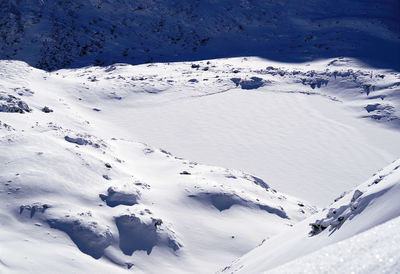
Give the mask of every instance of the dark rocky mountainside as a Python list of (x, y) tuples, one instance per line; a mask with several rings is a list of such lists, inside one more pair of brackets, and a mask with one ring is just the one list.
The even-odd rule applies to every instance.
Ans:
[(150, 62), (163, 62), (193, 60), (240, 56), (258, 56), (272, 60), (290, 62), (303, 62), (320, 58), (341, 56), (356, 57), (372, 65), (398, 69), (400, 62), (400, 2), (396, 0), (373, 1), (362, 0), (348, 1), (344, 0), (332, 1), (321, 0), (303, 1), (285, 1), (271, 0), (267, 1), (245, 0), (228, 1), (202, 0), (181, 1), (149, 0), (128, 1), (122, 0), (73, 0), (58, 1), (36, 0), (1, 0), (0, 5), (0, 59), (23, 60), (36, 67), (48, 70), (91, 65), (106, 65), (118, 62), (134, 64)]

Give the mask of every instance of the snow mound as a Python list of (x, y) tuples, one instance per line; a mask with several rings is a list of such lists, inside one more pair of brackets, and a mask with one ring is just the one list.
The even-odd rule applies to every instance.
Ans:
[(111, 245), (113, 241), (113, 237), (111, 233), (108, 229), (104, 229), (100, 228), (96, 222), (89, 222), (85, 219), (77, 219), (73, 220), (69, 219), (48, 219), (47, 222), (51, 228), (57, 229), (65, 232), (82, 252), (91, 256), (95, 259), (100, 259), (104, 254), (104, 249)]
[(164, 229), (160, 233), (158, 227), (162, 225), (162, 220), (153, 218), (149, 224), (143, 223), (139, 218), (134, 215), (123, 215), (116, 218), (116, 223), (120, 237), (119, 241), (122, 252), (127, 255), (132, 255), (137, 250), (145, 250), (149, 255), (155, 245), (161, 246), (165, 245), (174, 250), (175, 251), (179, 250), (182, 246), (174, 237), (173, 235), (169, 235), (169, 231)]
[(228, 210), (234, 205), (238, 205), (250, 207), (257, 207), (268, 212), (268, 213), (275, 214), (282, 218), (288, 218), (285, 212), (282, 208), (274, 208), (267, 205), (259, 204), (246, 200), (234, 194), (220, 193), (200, 193), (197, 195), (191, 195), (188, 197), (195, 198), (203, 202), (208, 202), (212, 204), (216, 208), (220, 211)]
[(104, 201), (105, 201), (108, 206), (113, 207), (120, 205), (124, 205), (131, 206), (137, 204), (138, 204), (138, 200), (140, 196), (140, 192), (132, 193), (131, 193), (124, 191), (119, 191), (113, 188), (114, 187), (109, 187), (107, 191), (107, 195), (103, 194), (99, 194), (100, 199)]
[(253, 76), (249, 80), (238, 78), (231, 78), (232, 82), (233, 82), (238, 86), (240, 85), (241, 88), (247, 90), (253, 89), (257, 89), (265, 85), (265, 81), (261, 78)]

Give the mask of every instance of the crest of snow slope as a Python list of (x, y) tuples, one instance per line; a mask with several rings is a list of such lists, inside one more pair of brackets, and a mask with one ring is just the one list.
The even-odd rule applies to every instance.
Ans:
[[(14, 107), (29, 106), (19, 111), (0, 112), (0, 198), (2, 205), (0, 212), (0, 273), (52, 273), (62, 271), (68, 273), (116, 273), (131, 270), (147, 273), (165, 273), (212, 272), (261, 243), (264, 239), (301, 220), (313, 213), (313, 208), (297, 199), (277, 192), (260, 179), (239, 171), (204, 165), (174, 157), (170, 153), (119, 137), (116, 128), (121, 124), (110, 122), (106, 128), (91, 119), (100, 112), (86, 108), (92, 104), (98, 107), (115, 104), (114, 112), (118, 112), (120, 105), (126, 99), (117, 100), (111, 90), (105, 91), (90, 88), (91, 81), (82, 77), (79, 88), (71, 84), (76, 80), (72, 76), (80, 71), (72, 72), (70, 78), (33, 69), (20, 62), (1, 62), (1, 90), (8, 99), (0, 102)], [(134, 92), (119, 83), (119, 92)]]
[[(110, 129), (103, 132), (104, 136), (132, 139), (171, 151), (176, 155), (199, 162), (242, 170), (268, 180), (278, 190), (322, 206), (338, 192), (351, 188), (365, 180), (376, 170), (398, 158), (400, 154), (399, 109), (399, 73), (392, 71), (369, 68), (353, 59), (339, 58), (298, 65), (277, 63), (255, 58), (235, 58), (188, 63), (153, 64), (136, 66), (118, 65), (107, 67), (91, 67), (75, 70), (62, 70), (48, 74), (28, 84), (32, 90), (47, 86), (55, 94), (63, 94), (62, 100), (79, 115), (91, 117), (91, 124), (99, 128)], [(41, 104), (47, 104), (44, 97)], [(16, 83), (15, 88), (22, 86)]]
[(91, 65), (110, 64), (118, 62), (137, 64), (148, 62), (160, 62), (194, 60), (240, 56), (259, 56), (269, 59), (285, 62), (299, 62), (339, 56), (353, 57), (386, 67), (399, 68), (400, 25), (398, 20), (400, 7), (398, 0), (371, 1), (359, 0), (345, 0), (329, 1), (325, 0), (301, 1), (213, 0), (191, 1), (161, 0), (138, 0), (134, 1), (116, 0), (66, 0), (60, 1), (38, 0), (1, 0), (0, 5), (0, 59), (23, 60), (36, 67), (51, 70)]
[[(272, 273), (297, 273), (301, 272), (314, 273), (328, 272), (333, 269), (337, 272), (348, 272), (352, 270), (358, 273), (376, 270), (382, 272), (389, 273), (391, 269), (397, 271), (399, 266), (394, 252), (399, 248), (395, 245), (398, 240), (397, 233), (393, 227), (398, 227), (398, 217), (400, 213), (400, 159), (399, 159), (377, 173), (367, 181), (351, 191), (340, 196), (326, 209), (297, 224), (290, 229), (267, 241), (262, 245), (234, 262), (231, 266), (225, 268), (221, 273), (259, 273), (273, 269)], [(395, 218), (394, 222), (375, 228), (375, 227)], [(369, 259), (373, 253), (376, 257), (366, 263), (363, 259)], [(382, 241), (376, 248), (372, 246), (376, 241)], [(278, 268), (274, 268), (291, 261), (293, 262)], [(374, 227), (374, 229), (363, 234), (361, 233)], [(363, 247), (371, 247), (372, 249), (363, 249)], [(383, 235), (375, 235), (375, 233), (383, 233)], [(332, 258), (328, 255), (335, 253)], [(365, 241), (360, 245), (358, 241)], [(355, 238), (349, 238), (356, 234)]]
[(398, 232), (400, 229), (400, 216), (392, 220), (387, 222), (343, 241), (328, 246), (306, 256), (302, 257), (270, 271), (268, 273), (347, 273), (397, 273), (400, 268), (400, 235)]

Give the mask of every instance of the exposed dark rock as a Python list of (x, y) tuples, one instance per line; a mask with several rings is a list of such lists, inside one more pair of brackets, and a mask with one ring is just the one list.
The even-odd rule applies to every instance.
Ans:
[(19, 113), (31, 112), (31, 110), (27, 104), (27, 103), (16, 97), (11, 95), (1, 95), (0, 93), (0, 112)]
[(50, 113), (54, 111), (53, 110), (46, 106), (42, 108), (42, 112), (46, 113)]

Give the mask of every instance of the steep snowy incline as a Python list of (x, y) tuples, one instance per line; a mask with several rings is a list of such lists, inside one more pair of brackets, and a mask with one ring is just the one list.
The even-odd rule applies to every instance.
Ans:
[[(312, 216), (268, 241), (239, 259), (234, 261), (232, 265), (224, 269), (221, 273), (259, 273), (270, 270), (288, 262), (296, 260), (291, 264), (276, 269), (276, 273), (284, 273), (279, 270), (285, 271), (296, 270), (291, 266), (297, 266), (302, 263), (313, 273), (317, 273), (329, 271), (335, 262), (345, 261), (341, 269), (348, 272), (352, 267), (362, 269), (363, 265), (372, 269), (382, 270), (386, 267), (395, 267), (396, 263), (389, 260), (397, 248), (389, 248), (398, 239), (393, 230), (388, 231), (392, 236), (377, 236), (370, 238), (371, 242), (364, 243), (364, 246), (369, 246), (378, 239), (384, 240), (380, 246), (382, 251), (388, 248), (388, 253), (379, 254), (383, 260), (387, 260), (385, 265), (380, 266), (380, 260), (371, 261), (366, 265), (360, 260), (362, 257), (367, 258), (372, 255), (362, 253), (374, 253), (377, 251), (364, 250), (361, 254), (355, 253), (348, 258), (344, 257), (348, 252), (341, 251), (333, 257), (333, 263), (328, 257), (316, 263), (310, 264), (312, 254), (317, 254), (312, 260), (330, 253), (336, 247), (345, 247), (349, 245), (355, 251), (358, 247), (354, 245), (361, 239), (366, 239), (366, 236), (361, 233), (400, 216), (400, 204), (399, 200), (400, 190), (400, 159), (380, 171), (363, 184), (352, 190), (339, 196), (328, 208)], [(380, 231), (384, 232), (392, 226), (387, 225), (366, 234), (370, 235)], [(350, 262), (362, 262), (362, 265), (350, 266)], [(341, 243), (321, 249), (337, 242)], [(344, 240), (356, 235), (355, 239)], [(313, 253), (304, 258), (299, 258), (310, 253)]]
[(357, 274), (370, 273), (397, 273), (400, 268), (400, 234), (397, 232), (400, 231), (400, 216), (392, 220), (343, 241), (328, 246), (308, 255), (270, 271), (268, 273), (284, 274), (307, 273), (353, 273)]
[[(102, 127), (91, 122), (99, 111), (85, 109), (86, 99), (91, 93), (92, 99), (101, 98), (104, 93), (84, 89), (74, 90), (62, 76), (30, 68), (21, 62), (1, 62), (1, 88), (3, 93), (0, 102), (0, 200), (2, 204), (0, 211), (0, 273), (53, 273), (61, 271), (68, 273), (117, 273), (135, 269), (136, 273), (165, 273), (212, 272), (258, 245), (265, 239), (311, 215), (316, 209), (296, 198), (279, 193), (262, 180), (245, 173), (224, 168), (203, 165), (178, 158), (167, 152), (114, 135), (119, 124)], [(79, 93), (84, 91), (82, 100), (71, 100)], [(114, 98), (104, 98), (103, 102), (114, 102)], [(116, 103), (115, 112), (120, 107)]]
[(38, 0), (1, 0), (0, 5), (0, 59), (10, 59), (26, 61), (33, 66), (48, 70), (95, 65), (108, 65), (118, 62), (137, 64), (152, 62), (162, 62), (200, 60), (215, 58), (243, 56), (257, 56), (283, 62), (303, 62), (339, 56), (359, 58), (374, 66), (399, 69), (400, 26), (399, 21), (400, 3), (396, 0), (367, 1), (363, 0), (309, 0), (293, 1), (271, 0), (267, 1), (249, 0), (205, 0), (197, 1), (155, 0), (66, 0), (60, 1)]

